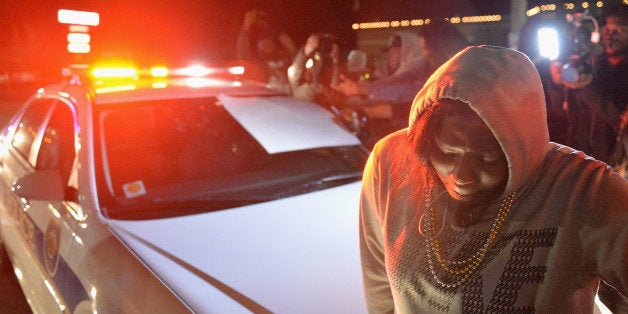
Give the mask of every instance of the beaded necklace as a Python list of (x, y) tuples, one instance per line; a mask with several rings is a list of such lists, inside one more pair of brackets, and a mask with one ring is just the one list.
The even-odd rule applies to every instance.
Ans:
[[(425, 189), (425, 207), (428, 215), (428, 219), (423, 219), (419, 224), (420, 233), (423, 234), (422, 229), (427, 230), (430, 234), (427, 238), (426, 245), (429, 269), (435, 281), (444, 288), (456, 288), (463, 284), (478, 267), (484, 259), (489, 248), (495, 241), (504, 221), (508, 214), (515, 196), (516, 192), (509, 194), (503, 201), (500, 207), (500, 210), (492, 224), (491, 231), (483, 246), (471, 256), (463, 260), (446, 260), (441, 252), (440, 241), (437, 239), (436, 222), (433, 206), (430, 207), (432, 187), (434, 187), (430, 179)], [(436, 264), (440, 265), (450, 280), (446, 280), (438, 275), (435, 268)]]

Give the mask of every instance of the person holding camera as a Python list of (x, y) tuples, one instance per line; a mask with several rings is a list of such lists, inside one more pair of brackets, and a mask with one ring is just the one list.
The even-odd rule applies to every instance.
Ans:
[[(624, 4), (608, 5), (603, 16), (601, 31), (601, 48), (600, 53), (561, 62), (550, 62), (551, 81), (546, 88), (548, 93), (548, 111), (561, 112), (560, 121), (547, 120), (549, 124), (567, 122), (566, 134), (555, 134), (561, 143), (579, 150), (594, 158), (606, 162), (627, 178), (626, 167), (628, 161), (627, 154), (626, 123), (622, 121), (627, 119), (628, 93), (628, 64), (626, 57), (628, 50), (628, 7)], [(589, 67), (578, 66), (582, 64), (591, 66)]]
[(266, 83), (269, 88), (283, 92), (287, 94), (291, 93), (290, 86), (287, 75), (287, 70), (291, 63), (296, 50), (295, 46), (290, 36), (285, 33), (276, 31), (271, 25), (268, 14), (265, 11), (257, 10), (246, 11), (242, 28), (238, 36), (236, 46), (238, 58), (245, 63), (249, 77)]
[(293, 96), (299, 99), (316, 102), (322, 105), (328, 105), (333, 103), (334, 94), (331, 86), (338, 84), (340, 72), (339, 63), (339, 59), (340, 51), (334, 35), (325, 33), (313, 33), (307, 38), (306, 42), (296, 54), (292, 63), (288, 70), (288, 76)]

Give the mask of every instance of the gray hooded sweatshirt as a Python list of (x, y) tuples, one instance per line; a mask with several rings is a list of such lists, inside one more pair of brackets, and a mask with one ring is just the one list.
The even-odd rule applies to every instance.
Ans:
[[(376, 145), (365, 168), (360, 205), (360, 246), (367, 305), (371, 313), (491, 313), (533, 312), (548, 313), (591, 313), (595, 311), (594, 298), (601, 278), (620, 292), (628, 301), (628, 183), (605, 164), (565, 146), (549, 142), (544, 95), (537, 70), (524, 54), (505, 48), (481, 46), (466, 48), (440, 67), (429, 79), (414, 100), (408, 128), (389, 135)], [(517, 191), (509, 213), (484, 259), (461, 285), (454, 287), (445, 287), (438, 283), (429, 267), (439, 267), (437, 262), (429, 261), (429, 239), (421, 235), (418, 226), (426, 206), (424, 198), (425, 180), (417, 175), (412, 169), (421, 167), (409, 145), (407, 133), (426, 109), (442, 98), (456, 99), (467, 103), (483, 120), (494, 134), (506, 156), (509, 176), (502, 196), (490, 205), (478, 223), (464, 228), (445, 222), (440, 245), (448, 258), (459, 260), (472, 255), (485, 243), (504, 196)]]

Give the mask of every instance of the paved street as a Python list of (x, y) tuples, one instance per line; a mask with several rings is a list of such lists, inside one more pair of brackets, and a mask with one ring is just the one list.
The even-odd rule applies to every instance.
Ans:
[[(12, 272), (12, 267), (7, 264), (8, 260), (0, 259), (0, 313), (5, 314), (11, 314), (32, 313), (24, 296), (17, 280), (15, 276)], [(4, 250), (1, 243), (0, 241), (0, 250)], [(0, 254), (4, 254), (4, 252), (0, 253)]]

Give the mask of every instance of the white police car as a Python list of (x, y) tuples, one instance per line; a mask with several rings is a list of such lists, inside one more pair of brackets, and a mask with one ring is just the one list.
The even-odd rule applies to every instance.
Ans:
[[(77, 77), (69, 77), (65, 82), (41, 89), (25, 104), (2, 131), (0, 147), (0, 227), (2, 239), (29, 304), (35, 313), (109, 313), (252, 312), (302, 313), (365, 312), (358, 247), (358, 197), (362, 168), (368, 154), (357, 138), (322, 107), (269, 91), (259, 84), (211, 75), (203, 77), (168, 77), (145, 79), (134, 69), (116, 69), (131, 78), (80, 84)], [(111, 69), (91, 72), (101, 76), (111, 75)], [(154, 69), (158, 77), (166, 69)]]

